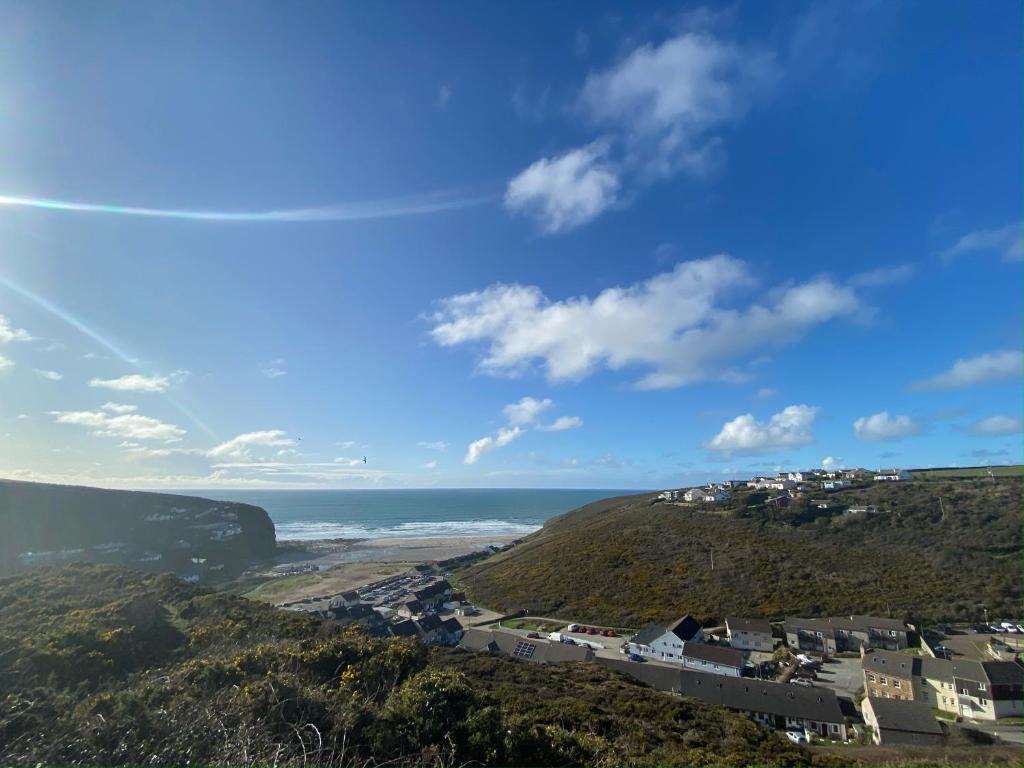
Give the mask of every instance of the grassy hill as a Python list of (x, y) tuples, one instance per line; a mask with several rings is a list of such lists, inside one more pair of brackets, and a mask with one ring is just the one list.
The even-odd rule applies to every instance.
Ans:
[(0, 480), (0, 574), (25, 566), (70, 561), (103, 562), (130, 565), (148, 570), (169, 571), (205, 578), (236, 574), (246, 563), (273, 555), (276, 547), (274, 526), (264, 509), (255, 506), (173, 494), (138, 492)]
[(757, 764), (769, 766), (844, 765), (840, 760), (815, 758), (744, 718), (693, 700), (671, 699), (595, 664), (547, 666), (423, 646), (412, 639), (380, 639), (236, 597), (192, 587), (169, 575), (147, 575), (110, 566), (80, 564), (31, 570), (0, 580), (0, 765), (241, 765), (245, 766), (492, 765), (696, 766)]
[[(537, 615), (552, 615), (615, 626), (636, 626), (689, 612), (706, 619), (735, 615), (769, 616), (868, 613), (916, 618), (945, 619), (981, 617), (983, 604), (992, 616), (1021, 614), (1022, 478), (1004, 477), (998, 479), (928, 480), (893, 483), (870, 483), (836, 492), (810, 494), (832, 504), (823, 511), (806, 499), (778, 511), (763, 504), (767, 494), (742, 491), (723, 507), (694, 508), (655, 502), (651, 494), (607, 499), (555, 518), (521, 545), (458, 572), (457, 579), (481, 605), (500, 610), (526, 609)], [(843, 509), (855, 505), (876, 505), (880, 514), (843, 515)]]

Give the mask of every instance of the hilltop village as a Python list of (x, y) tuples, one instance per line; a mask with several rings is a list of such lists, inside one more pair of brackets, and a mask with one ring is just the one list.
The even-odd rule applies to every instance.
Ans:
[[(452, 586), (464, 559), (418, 566), (408, 573), (341, 594), (317, 597), (279, 606), (347, 624), (357, 623), (373, 634), (415, 637), (426, 643), (456, 647), (469, 652), (504, 655), (534, 664), (593, 662), (625, 674), (668, 695), (693, 697), (746, 715), (763, 726), (782, 730), (793, 743), (857, 743), (887, 745), (940, 745), (966, 731), (976, 738), (1024, 742), (1024, 670), (1019, 653), (1024, 642), (1024, 619), (1006, 617), (975, 624), (919, 626), (894, 617), (855, 614), (809, 617), (724, 616), (720, 621), (702, 623), (691, 615), (631, 629), (586, 624), (567, 617), (537, 616), (523, 610), (504, 615), (467, 601), (466, 594)], [(712, 510), (738, 493), (766, 493), (765, 504), (782, 508), (797, 502), (824, 509), (830, 506), (829, 493), (857, 484), (902, 483), (913, 478), (907, 470), (889, 469), (795, 472), (665, 491), (651, 495), (650, 503)], [(887, 511), (868, 505), (841, 508), (839, 515), (874, 515)]]

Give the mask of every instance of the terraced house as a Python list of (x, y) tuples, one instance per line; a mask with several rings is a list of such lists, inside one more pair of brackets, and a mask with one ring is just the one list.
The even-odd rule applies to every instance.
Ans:
[(857, 615), (846, 617), (833, 617), (825, 619), (786, 618), (785, 629), (788, 644), (791, 648), (822, 653), (832, 653), (858, 650), (862, 648), (879, 648), (889, 650), (898, 650), (908, 647), (910, 630), (902, 621), (888, 618)]
[(977, 720), (995, 720), (1003, 717), (1024, 715), (1024, 667), (1015, 662), (1002, 661), (948, 660), (881, 651), (869, 651), (864, 654), (862, 662), (865, 690), (869, 698), (916, 701), (951, 714)]

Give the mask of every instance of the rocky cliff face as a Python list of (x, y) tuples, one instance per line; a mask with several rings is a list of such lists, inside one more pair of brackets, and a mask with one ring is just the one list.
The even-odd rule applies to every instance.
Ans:
[(274, 525), (264, 509), (250, 505), (171, 494), (123, 491), (0, 480), (0, 573), (27, 566), (72, 561), (116, 563), (153, 571), (171, 571), (195, 580), (236, 573), (249, 562), (271, 556), (276, 549)]

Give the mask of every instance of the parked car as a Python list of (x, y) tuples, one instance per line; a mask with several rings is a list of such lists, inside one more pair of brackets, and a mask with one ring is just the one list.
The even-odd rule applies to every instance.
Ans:
[(616, 636), (614, 631), (610, 629), (606, 629), (602, 634), (606, 637), (614, 637)]
[(799, 677), (795, 677), (790, 680), (790, 684), (805, 686), (809, 687), (813, 687), (813, 682), (807, 678)]
[(527, 638), (532, 638), (530, 639), (539, 638), (542, 636), (538, 633), (539, 632), (533, 631), (527, 633)]
[(818, 675), (812, 670), (802, 669), (797, 671), (794, 675), (794, 677), (811, 680), (816, 680)]
[(794, 730), (787, 730), (785, 733), (787, 738), (794, 744), (805, 744), (809, 742), (806, 735), (803, 731)]
[(975, 625), (971, 628), (974, 632), (979, 633), (986, 634), (990, 632), (990, 627), (986, 625)]
[(992, 625), (988, 628), (991, 632), (1000, 633), (1005, 633), (1007, 630), (1000, 625)]
[(631, 653), (627, 656), (629, 660), (635, 662), (643, 662), (644, 658), (640, 655), (635, 653)]
[(1016, 625), (1019, 632), (1024, 633), (1024, 624), (1018, 624)]

